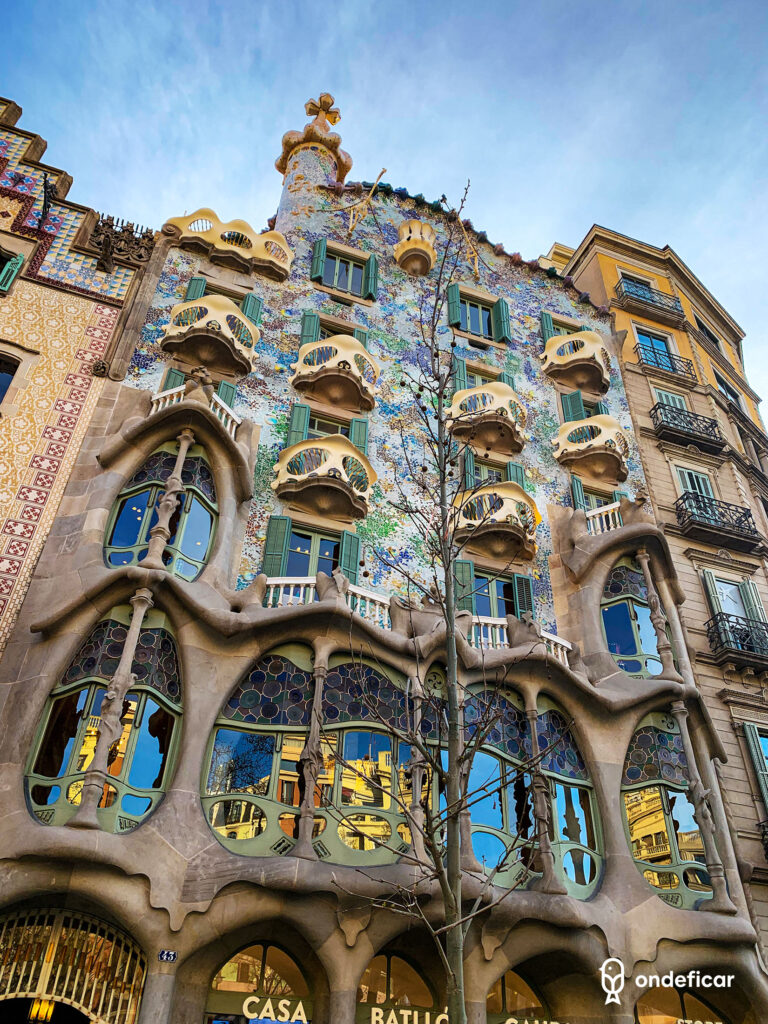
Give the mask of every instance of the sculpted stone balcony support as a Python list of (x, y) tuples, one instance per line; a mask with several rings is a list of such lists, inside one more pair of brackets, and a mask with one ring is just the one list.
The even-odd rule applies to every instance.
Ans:
[(401, 223), (398, 228), (399, 240), (394, 247), (394, 256), (400, 267), (412, 276), (422, 276), (428, 273), (434, 266), (436, 255), (434, 246), (435, 240), (435, 231), (430, 225), (418, 220), (409, 220)]
[(535, 503), (518, 484), (510, 482), (501, 482), (481, 487), (469, 497), (461, 496), (456, 529), (456, 542), (465, 544), (467, 550), (508, 561), (518, 558), (532, 559), (536, 551), (535, 533), (541, 518)]
[(553, 444), (555, 457), (562, 466), (572, 468), (577, 466), (595, 477), (624, 482), (628, 475), (626, 460), (629, 448), (624, 432), (618, 422), (610, 415), (597, 415), (581, 421), (571, 421), (563, 423)]
[(563, 336), (554, 335), (547, 342), (542, 358), (542, 371), (553, 379), (570, 388), (582, 389), (599, 393), (606, 393), (610, 382), (610, 359), (602, 338), (595, 331), (580, 331), (574, 334)]
[(460, 390), (455, 393), (448, 414), (449, 427), (454, 437), (460, 440), (471, 441), (476, 448), (484, 448), (506, 454), (513, 454), (521, 451), (527, 438), (524, 429), (527, 416), (521, 400), (509, 385), (500, 381), (494, 381), (474, 388)]
[(267, 276), (281, 281), (288, 277), (293, 259), (293, 253), (281, 232), (269, 231), (259, 234), (244, 220), (235, 220), (225, 223), (221, 222), (215, 212), (208, 208), (202, 208), (186, 216), (169, 219), (163, 227), (163, 233), (176, 237), (181, 247), (202, 253), (215, 263), (248, 273), (258, 269)]
[(175, 354), (176, 358), (192, 366), (204, 365), (212, 375), (244, 377), (251, 371), (254, 347), (260, 336), (259, 330), (243, 314), (235, 303), (226, 296), (211, 295), (181, 303), (172, 308), (170, 321), (165, 330), (161, 345), (162, 350)]
[(323, 340), (302, 345), (299, 351), (297, 362), (290, 367), (295, 371), (290, 383), (296, 390), (325, 403), (347, 409), (371, 411), (375, 405), (374, 389), (380, 372), (380, 366), (359, 341), (349, 335), (336, 335)]
[(327, 437), (302, 441), (283, 450), (274, 469), (277, 478), (270, 484), (280, 498), (313, 513), (344, 519), (362, 518), (367, 514), (369, 492), (378, 477), (364, 454), (342, 435), (333, 435)]

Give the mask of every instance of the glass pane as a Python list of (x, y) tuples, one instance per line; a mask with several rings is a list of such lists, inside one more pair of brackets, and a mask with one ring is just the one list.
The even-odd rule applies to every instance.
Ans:
[(387, 1000), (387, 989), (386, 985), (387, 975), (387, 956), (380, 955), (373, 958), (363, 974), (358, 988), (357, 997), (357, 1003), (382, 1004)]
[(392, 956), (390, 963), (390, 1000), (396, 1006), (412, 1006), (430, 1008), (434, 1005), (432, 996), (426, 984), (414, 968), (397, 956)]
[(656, 888), (668, 890), (676, 888), (679, 884), (679, 876), (673, 872), (667, 871), (660, 871), (645, 870), (643, 876), (647, 882)]
[(306, 577), (310, 575), (310, 568), (311, 536), (292, 531), (290, 539), (286, 571), (289, 577)]
[(288, 954), (273, 946), (268, 946), (264, 972), (261, 989), (266, 996), (293, 997), (305, 997), (309, 995), (308, 987), (296, 963)]
[(558, 837), (563, 840), (575, 843), (595, 849), (595, 841), (590, 802), (588, 791), (582, 788), (567, 785), (557, 782), (555, 786), (555, 802), (557, 817)]
[(475, 303), (469, 303), (469, 332), (478, 336), (481, 332), (480, 309)]
[(141, 525), (144, 520), (150, 495), (152, 489), (147, 489), (138, 493), (124, 498), (120, 505), (108, 544), (119, 547), (129, 547), (140, 542)]
[(317, 567), (317, 571), (322, 571), (329, 575), (339, 566), (340, 541), (320, 537)]
[(726, 1019), (720, 1011), (714, 1010), (709, 1005), (690, 993), (687, 992), (683, 994), (684, 1009), (684, 1016), (693, 1020), (710, 1021), (715, 1020), (726, 1024)]
[(48, 778), (56, 778), (66, 773), (81, 717), (88, 693), (87, 688), (75, 692), (54, 701), (51, 707), (45, 734), (36, 758), (33, 771)]
[(505, 1000), (506, 1012), (512, 1012), (524, 1016), (537, 1016), (541, 1013), (545, 1013), (545, 1007), (531, 989), (518, 974), (509, 970), (504, 976)]
[(723, 612), (741, 617), (746, 617), (746, 613), (740, 590), (738, 584), (726, 580), (716, 579), (716, 587), (718, 596)]
[(304, 787), (304, 781), (298, 763), (300, 757), (306, 741), (306, 735), (284, 734), (280, 759), (277, 799), (282, 803), (298, 807), (301, 803)]
[(135, 817), (139, 817), (146, 813), (152, 805), (152, 799), (148, 797), (140, 797), (126, 792), (122, 798), (120, 807), (122, 811)]
[(495, 582), (497, 608), (496, 613), (498, 617), (502, 617), (515, 614), (515, 592), (514, 583), (510, 580), (497, 579)]
[(470, 769), (467, 792), (467, 799), (472, 823), (487, 825), (498, 829), (502, 829), (502, 814), (500, 794), (501, 778), (501, 767), (498, 759), (479, 750), (475, 755)]
[(61, 792), (60, 786), (49, 786), (37, 785), (32, 787), (31, 792), (31, 797), (33, 802), (39, 805), (53, 805), (58, 799)]
[(323, 284), (329, 287), (333, 287), (336, 270), (336, 265), (337, 261), (335, 257), (331, 256), (326, 256), (322, 281)]
[(655, 630), (652, 624), (650, 610), (646, 605), (634, 604), (634, 609), (636, 616), (641, 649), (646, 654), (652, 654), (654, 655), (658, 653), (658, 644)]
[[(476, 857), (486, 871), (490, 872), (498, 867), (501, 869), (507, 849), (505, 844), (499, 837), (487, 832), (472, 830), (472, 847)], [(513, 861), (504, 862), (503, 867), (509, 867)]]
[(162, 785), (173, 728), (173, 717), (153, 700), (147, 697), (131, 762), (128, 784), (143, 789), (156, 789)]
[(474, 580), (475, 586), (475, 594), (476, 614), (481, 616), (492, 617), (490, 593), (490, 583), (489, 579), (482, 576), (475, 576)]
[(668, 791), (668, 796), (672, 823), (680, 858), (684, 861), (695, 861), (705, 862), (704, 849), (701, 834), (694, 816), (694, 807), (687, 793), (682, 792)]
[(663, 806), (661, 788), (654, 786), (623, 793), (630, 836), (632, 852), (635, 859), (660, 864), (670, 864), (672, 860), (669, 839)]
[(225, 800), (214, 803), (209, 810), (209, 821), (213, 830), (229, 840), (244, 840), (251, 839), (261, 834), (266, 828), (267, 820), (261, 809), (256, 805), (246, 800)]
[(329, 807), (332, 802), (332, 794), (337, 763), (336, 752), (338, 735), (332, 734), (321, 739), (321, 750), (323, 762), (318, 776), (314, 798), (314, 806), (319, 807)]
[(606, 606), (602, 610), (602, 614), (608, 649), (612, 654), (629, 655), (638, 653), (628, 605), (625, 601)]
[(128, 693), (123, 702), (120, 720), (122, 728), (120, 737), (110, 747), (107, 759), (107, 772), (114, 777), (119, 777), (122, 773), (125, 762), (125, 757), (129, 741), (135, 720), (139, 699), (139, 695)]
[(207, 795), (234, 792), (245, 792), (260, 795), (266, 795), (271, 774), (275, 744), (275, 735), (220, 729), (216, 732), (206, 788)]
[(563, 869), (566, 877), (573, 882), (580, 885), (587, 885), (594, 879), (596, 872), (595, 862), (589, 854), (579, 849), (572, 849), (567, 851), (563, 857)]
[(501, 1014), (503, 1010), (503, 990), (504, 978), (499, 978), (488, 993), (486, 1000), (486, 1014)]
[(259, 987), (264, 950), (261, 945), (253, 945), (237, 954), (224, 965), (214, 977), (212, 984), (213, 990), (244, 992), (252, 993), (258, 991)]
[(467, 313), (467, 302), (462, 300), (460, 304), (460, 330), (467, 331), (468, 320)]
[(349, 805), (374, 807), (389, 809), (391, 802), (392, 767), (391, 743), (388, 736), (374, 732), (347, 732), (344, 737), (343, 756), (344, 763), (341, 768), (342, 803)]
[(492, 338), (491, 315), (490, 309), (484, 307), (480, 307), (482, 327), (482, 335), (487, 338)]
[(344, 291), (348, 290), (349, 269), (349, 265), (346, 261), (340, 260), (338, 262), (338, 274), (336, 287), (340, 290)]
[(529, 774), (522, 772), (516, 772), (513, 781), (507, 786), (507, 799), (509, 819), (507, 830), (521, 841), (532, 839), (534, 832), (534, 823), (532, 801), (532, 781)]
[(202, 561), (206, 556), (212, 529), (213, 520), (210, 513), (197, 498), (193, 496), (186, 517), (180, 549), (182, 553), (188, 557)]
[(354, 263), (352, 265), (351, 283), (349, 289), (352, 294), (361, 295), (362, 291), (363, 269), (362, 265)]
[(636, 1011), (639, 1024), (675, 1024), (683, 1013), (680, 994), (674, 990), (657, 989), (644, 994), (638, 1001), (636, 1005)]
[(379, 849), (388, 842), (391, 836), (391, 825), (384, 819), (370, 814), (354, 814), (340, 823), (337, 831), (342, 842), (353, 850), (362, 851), (371, 851)]

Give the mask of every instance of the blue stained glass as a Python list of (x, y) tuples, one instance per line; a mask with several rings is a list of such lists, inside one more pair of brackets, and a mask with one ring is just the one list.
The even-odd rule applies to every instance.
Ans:
[(301, 670), (286, 658), (269, 654), (253, 669), (239, 685), (224, 707), (222, 713), (224, 717), (236, 721), (249, 721), (272, 725), (308, 726), (310, 721), (314, 686), (312, 676)]

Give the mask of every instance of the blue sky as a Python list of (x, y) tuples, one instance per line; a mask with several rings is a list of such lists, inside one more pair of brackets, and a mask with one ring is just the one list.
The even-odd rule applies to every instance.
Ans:
[(386, 166), (385, 180), (433, 199), (444, 193), (455, 201), (470, 178), (469, 217), (493, 239), (531, 259), (557, 240), (576, 245), (594, 222), (677, 251), (746, 331), (747, 372), (758, 391), (768, 397), (768, 299), (762, 245), (768, 217), (766, 68), (768, 5), (762, 2), (580, 0), (472, 1), (336, 0), (323, 4), (299, 0), (108, 2), (32, 0), (18, 17), (6, 12), (0, 90), (24, 107), (21, 126), (41, 134), (50, 143), (44, 159), (74, 175), (70, 199), (158, 228), (168, 218), (207, 204), (225, 220), (240, 216), (261, 229), (279, 201), (280, 179), (273, 166), (283, 132), (304, 125), (303, 103), (323, 90), (333, 92), (343, 116), (338, 129), (355, 162), (349, 180), (372, 180)]

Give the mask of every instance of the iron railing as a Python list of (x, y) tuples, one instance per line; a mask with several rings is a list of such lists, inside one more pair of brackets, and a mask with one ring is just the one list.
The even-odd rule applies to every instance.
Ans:
[(688, 411), (666, 403), (658, 403), (651, 408), (650, 413), (654, 426), (657, 430), (664, 427), (689, 435), (699, 437), (714, 443), (720, 443), (725, 444), (725, 439), (722, 434), (717, 420)]
[(750, 508), (729, 503), (694, 492), (686, 491), (675, 503), (676, 514), (679, 525), (683, 528), (690, 525), (706, 526), (718, 530), (728, 530), (759, 540), (759, 535)]
[(719, 612), (708, 621), (705, 626), (711, 650), (716, 654), (723, 652), (738, 652), (768, 659), (768, 623), (759, 620), (746, 618), (723, 612)]
[(691, 360), (657, 349), (649, 345), (640, 343), (635, 346), (634, 352), (639, 363), (661, 369), (667, 372), (697, 380), (693, 364)]
[(664, 293), (648, 285), (623, 279), (621, 279), (615, 287), (615, 293), (618, 299), (632, 299), (641, 301), (663, 309), (672, 313), (683, 315), (682, 305), (677, 297)]

